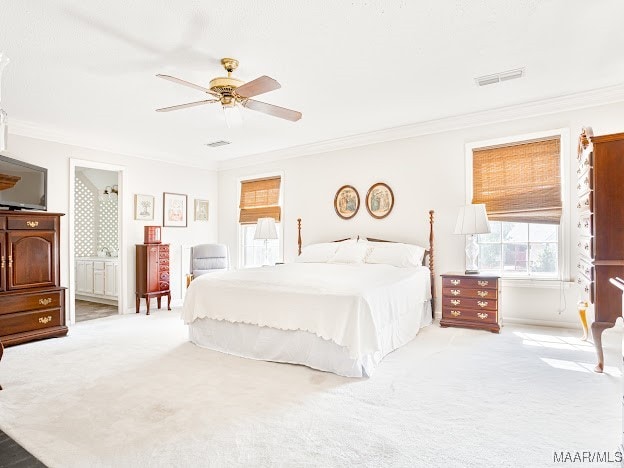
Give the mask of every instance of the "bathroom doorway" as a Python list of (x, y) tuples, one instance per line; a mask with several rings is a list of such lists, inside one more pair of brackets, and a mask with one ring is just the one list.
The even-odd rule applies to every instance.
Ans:
[(122, 204), (121, 189), (123, 172), (112, 166), (84, 161), (72, 161), (71, 181), (70, 226), (70, 273), (69, 322), (74, 323), (97, 319), (119, 314), (123, 312), (122, 263)]

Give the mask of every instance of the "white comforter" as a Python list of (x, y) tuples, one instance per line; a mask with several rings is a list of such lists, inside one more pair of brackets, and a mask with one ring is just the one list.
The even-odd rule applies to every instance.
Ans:
[(421, 314), (423, 303), (430, 299), (430, 273), (427, 267), (401, 268), (387, 265), (304, 263), (294, 263), (282, 265), (202, 275), (192, 282), (185, 297), (182, 318), (187, 324), (198, 318), (207, 318), (252, 324), (286, 330), (301, 330), (310, 332), (347, 348), (351, 358), (357, 358), (381, 350), (377, 332), (396, 320), (403, 314)]

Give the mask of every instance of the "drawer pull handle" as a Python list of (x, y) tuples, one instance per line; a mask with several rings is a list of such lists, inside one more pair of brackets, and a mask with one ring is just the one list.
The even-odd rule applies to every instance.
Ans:
[(457, 317), (461, 315), (461, 311), (453, 310), (451, 310), (451, 315), (454, 315), (452, 316)]
[(43, 299), (39, 299), (39, 304), (46, 306), (52, 302), (52, 298), (47, 298)]
[(37, 221), (27, 221), (26, 223), (28, 227), (34, 228), (38, 226), (39, 224), (39, 222)]
[(452, 295), (456, 296), (460, 294), (460, 290), (452, 289), (451, 292)]
[(478, 281), (478, 285), (484, 287), (482, 286), (487, 286), (489, 283), (489, 281)]
[(453, 279), (450, 281), (452, 285), (456, 286), (459, 285), (461, 280), (455, 279), (453, 281)]
[(478, 313), (477, 315), (481, 320), (482, 318), (482, 320), (487, 318), (488, 316), (488, 314), (486, 313)]
[(460, 302), (462, 302), (458, 299), (451, 299), (451, 304), (455, 306), (460, 305)]
[(480, 307), (485, 308), (483, 307), (487, 307), (488, 303), (488, 301), (478, 301), (477, 303)]
[(486, 297), (488, 295), (488, 291), (479, 291), (481, 290), (477, 291), (477, 294), (481, 297)]
[(52, 320), (52, 316), (49, 316), (45, 317), (41, 317), (38, 319), (39, 323), (44, 324), (46, 324)]

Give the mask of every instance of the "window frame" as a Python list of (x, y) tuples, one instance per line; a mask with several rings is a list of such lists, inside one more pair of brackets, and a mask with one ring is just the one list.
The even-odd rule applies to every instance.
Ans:
[(280, 177), (280, 191), (278, 203), (282, 210), (281, 221), (275, 225), (278, 231), (279, 242), (278, 251), (278, 262), (283, 262), (284, 254), (284, 189), (285, 179), (283, 170), (265, 173), (255, 174), (237, 178), (236, 216), (238, 243), (237, 268), (241, 269), (245, 268), (244, 263), (244, 258), (245, 252), (243, 227), (244, 225), (238, 222), (239, 217), (241, 192), (241, 186), (242, 182), (252, 180), (273, 177)]
[(493, 139), (470, 142), (465, 144), (465, 158), (466, 204), (471, 204), (473, 197), (473, 150), (484, 147), (515, 144), (527, 141), (557, 136), (560, 140), (560, 160), (562, 203), (562, 215), (558, 231), (558, 277), (544, 278), (527, 275), (506, 276), (500, 273), (504, 283), (516, 286), (539, 287), (560, 287), (561, 282), (570, 282), (570, 254), (569, 250), (571, 229), (570, 228), (570, 165), (569, 161), (570, 143), (570, 128), (559, 128), (544, 131), (501, 137)]

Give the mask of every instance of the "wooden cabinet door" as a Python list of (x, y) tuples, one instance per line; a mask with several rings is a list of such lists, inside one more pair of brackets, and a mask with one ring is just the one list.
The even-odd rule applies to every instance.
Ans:
[(6, 279), (6, 275), (8, 260), (7, 262), (6, 242), (5, 233), (0, 231), (0, 292), (5, 290)]
[(57, 257), (55, 232), (41, 231), (14, 231), (7, 234), (8, 248), (7, 279), (6, 284), (8, 290), (15, 290), (40, 287), (58, 286), (56, 268)]
[(147, 292), (157, 292), (160, 290), (159, 283), (159, 254), (157, 246), (149, 246), (147, 250)]
[(105, 270), (98, 270), (94, 269), (93, 274), (93, 293), (102, 295), (105, 294)]
[(86, 261), (76, 261), (76, 267), (75, 269), (76, 273), (75, 278), (76, 276), (76, 292), (78, 293), (87, 292), (86, 287), (87, 282), (86, 281)]

